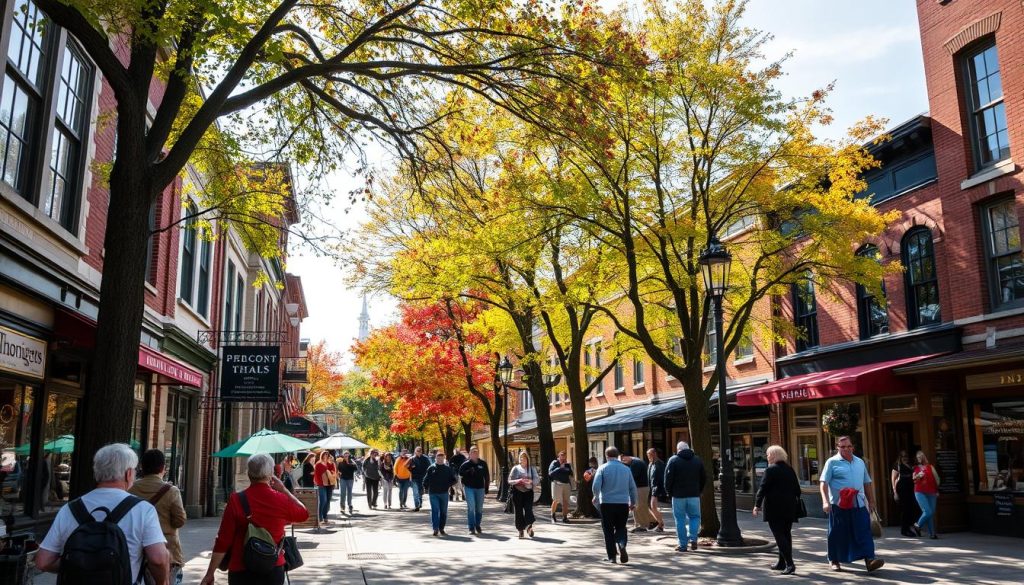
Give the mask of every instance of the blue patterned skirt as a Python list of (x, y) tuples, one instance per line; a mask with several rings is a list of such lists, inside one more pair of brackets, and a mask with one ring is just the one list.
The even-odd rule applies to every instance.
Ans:
[(850, 509), (841, 509), (834, 504), (828, 516), (827, 548), (829, 561), (847, 563), (859, 560), (876, 558), (871, 530), (871, 520), (867, 508), (861, 507)]

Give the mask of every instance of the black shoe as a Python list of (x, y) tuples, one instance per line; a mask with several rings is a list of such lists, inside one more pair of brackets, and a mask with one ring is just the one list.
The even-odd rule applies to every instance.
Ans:
[(929, 537), (932, 539), (938, 539), (938, 536), (935, 534), (933, 534)]
[(921, 529), (919, 525), (915, 523), (912, 527), (913, 532), (915, 533), (917, 537), (921, 537), (922, 533)]
[(447, 536), (446, 532), (443, 529), (439, 531), (439, 532), (441, 536)]
[(569, 524), (569, 520), (567, 516), (563, 516), (562, 522), (567, 524), (568, 522)]
[(647, 528), (641, 527), (634, 527), (631, 531), (631, 532), (636, 533), (643, 532), (647, 532), (648, 530)]
[(557, 515), (554, 513), (552, 513), (551, 516), (551, 522), (553, 523), (557, 523)]
[(698, 544), (696, 540), (694, 540), (690, 542), (690, 546), (691, 550), (696, 551), (698, 547)]
[(618, 547), (620, 562), (624, 564), (628, 562), (628, 556), (625, 544), (619, 544)]
[(438, 536), (439, 532), (438, 530), (434, 530), (433, 532), (433, 536), (436, 537)]
[(416, 512), (420, 511), (421, 507), (418, 506), (414, 508), (413, 511)]
[(658, 526), (658, 522), (652, 521), (647, 525), (648, 530), (652, 530), (656, 528)]
[(795, 566), (791, 565), (786, 567), (782, 570), (781, 574), (786, 575), (794, 574), (795, 572)]
[(476, 527), (475, 531), (477, 535), (482, 535), (482, 530), (480, 527)]
[(679, 553), (685, 552), (687, 551), (687, 547), (683, 546), (676, 546), (675, 549), (676, 552), (681, 552)]
[(868, 572), (872, 572), (882, 567), (885, 563), (883, 559), (877, 558), (865, 560), (865, 565)]
[(780, 562), (776, 562), (775, 564), (769, 566), (770, 569), (779, 571), (785, 569), (786, 567), (785, 563)]

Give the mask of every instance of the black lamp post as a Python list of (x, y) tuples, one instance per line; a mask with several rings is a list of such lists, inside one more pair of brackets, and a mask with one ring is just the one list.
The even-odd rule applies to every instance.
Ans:
[(504, 434), (503, 438), (504, 446), (504, 461), (499, 461), (499, 470), (498, 501), (506, 502), (509, 498), (509, 488), (507, 479), (508, 467), (509, 445), (510, 442), (508, 432), (509, 406), (509, 389), (513, 376), (513, 366), (507, 356), (504, 356), (498, 367), (498, 379), (504, 390)]
[(718, 546), (741, 546), (743, 542), (736, 515), (735, 474), (732, 459), (731, 446), (728, 423), (724, 345), (723, 298), (728, 286), (728, 278), (732, 259), (731, 255), (716, 237), (712, 236), (699, 258), (704, 280), (706, 294), (710, 295), (714, 303), (714, 314), (716, 338), (716, 374), (718, 378), (720, 466), (721, 516), (721, 524), (717, 539)]

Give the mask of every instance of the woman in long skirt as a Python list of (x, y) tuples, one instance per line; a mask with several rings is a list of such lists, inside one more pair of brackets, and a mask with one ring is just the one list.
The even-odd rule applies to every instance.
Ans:
[(535, 469), (530, 463), (528, 454), (523, 450), (518, 457), (519, 463), (511, 470), (508, 480), (513, 505), (515, 513), (515, 525), (520, 538), (524, 538), (524, 530), (532, 538), (534, 534), (533, 526), (535, 519), (533, 509), (534, 487), (539, 481), (539, 477)]
[(899, 505), (901, 520), (901, 535), (909, 537), (915, 536), (912, 527), (920, 512), (915, 497), (913, 476), (913, 469), (907, 451), (901, 450), (891, 470), (891, 481), (894, 499)]

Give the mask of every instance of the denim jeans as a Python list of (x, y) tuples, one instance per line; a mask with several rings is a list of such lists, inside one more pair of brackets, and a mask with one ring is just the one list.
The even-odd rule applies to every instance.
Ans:
[(447, 491), (441, 494), (429, 493), (429, 500), (431, 511), (431, 520), (433, 531), (444, 530), (446, 525), (449, 500), (449, 495)]
[(400, 507), (405, 507), (406, 505), (407, 497), (409, 489), (412, 483), (410, 479), (397, 479), (399, 494), (398, 493)]
[(467, 522), (469, 530), (479, 529), (481, 525), (485, 492), (484, 488), (475, 488), (465, 487), (465, 499), (467, 506)]
[(934, 517), (937, 501), (938, 494), (930, 494), (919, 492), (915, 492), (915, 498), (922, 511), (921, 515), (917, 522), (918, 526), (924, 528), (926, 527), (930, 536), (935, 534)]
[(319, 486), (317, 489), (318, 494), (319, 520), (323, 521), (327, 519), (330, 502), (330, 488), (326, 486)]
[(683, 547), (687, 546), (687, 540), (696, 542), (697, 540), (700, 523), (700, 497), (688, 497), (686, 498), (672, 498), (672, 511), (676, 526), (677, 535), (679, 546)]
[(347, 508), (352, 510), (352, 497), (354, 486), (354, 480), (338, 479), (339, 499), (340, 506), (343, 512)]
[(413, 478), (411, 481), (412, 485), (413, 495), (413, 502), (415, 508), (421, 508), (422, 506), (423, 487), (422, 482), (422, 478)]
[(385, 507), (390, 507), (392, 503), (392, 490), (394, 482), (395, 481), (381, 480), (380, 485), (380, 493)]

